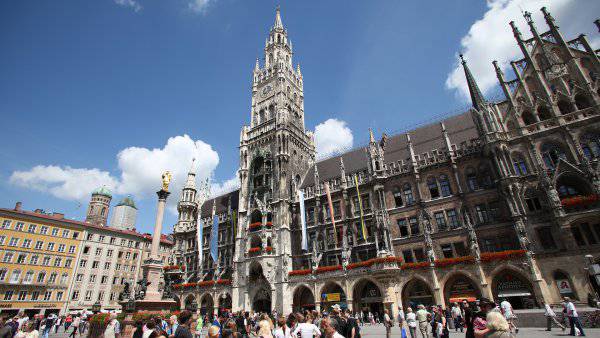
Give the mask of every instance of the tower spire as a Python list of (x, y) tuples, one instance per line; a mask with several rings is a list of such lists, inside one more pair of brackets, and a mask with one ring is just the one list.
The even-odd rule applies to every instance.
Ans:
[(195, 158), (193, 158), (191, 164), (190, 171), (189, 169), (188, 175), (184, 189), (195, 189), (196, 187), (195, 181), (196, 179), (195, 168), (194, 166), (195, 162)]
[(273, 28), (276, 29), (283, 29), (283, 26), (280, 13), (280, 8), (279, 4), (276, 8), (276, 16), (274, 26)]
[(478, 86), (462, 54), (460, 54), (461, 63), (463, 67), (469, 90), (473, 107), (478, 110), (479, 110), (487, 103)]

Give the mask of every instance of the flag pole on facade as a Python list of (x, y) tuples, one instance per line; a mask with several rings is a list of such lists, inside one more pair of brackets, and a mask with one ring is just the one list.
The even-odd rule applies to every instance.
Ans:
[(328, 182), (324, 182), (324, 186), (327, 198), (328, 206), (331, 219), (333, 226), (335, 239), (336, 243), (336, 247), (338, 244), (338, 239), (336, 226), (335, 219), (334, 211), (332, 203), (331, 195), (329, 186)]
[(301, 190), (297, 190), (298, 197), (300, 210), (301, 227), (302, 233), (302, 250), (304, 251), (308, 251), (308, 245), (307, 232), (305, 214), (305, 205), (304, 194)]
[(357, 195), (359, 207), (361, 226), (361, 230), (363, 237), (363, 238), (366, 242), (367, 236), (366, 229), (364, 221), (364, 216), (360, 191), (359, 188), (359, 184), (357, 175), (355, 173), (354, 177), (354, 180), (357, 192)]

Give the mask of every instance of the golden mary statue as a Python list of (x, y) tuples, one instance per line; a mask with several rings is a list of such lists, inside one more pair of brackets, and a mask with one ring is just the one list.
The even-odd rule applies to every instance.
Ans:
[(172, 176), (170, 172), (168, 171), (167, 171), (162, 174), (162, 190), (167, 191), (168, 191), (169, 184), (171, 180)]

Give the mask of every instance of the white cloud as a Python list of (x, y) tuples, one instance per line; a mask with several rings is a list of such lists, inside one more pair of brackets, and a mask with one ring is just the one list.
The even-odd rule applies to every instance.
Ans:
[(188, 8), (193, 12), (201, 14), (205, 14), (207, 10), (209, 5), (214, 1), (212, 0), (191, 0), (188, 4)]
[(239, 188), (240, 186), (239, 178), (236, 173), (233, 177), (223, 182), (214, 182), (211, 184), (210, 195), (214, 197), (214, 196), (218, 196), (223, 194), (234, 190)]
[(321, 158), (347, 149), (353, 146), (353, 135), (351, 129), (347, 127), (347, 122), (336, 119), (329, 119), (315, 127), (315, 138), (317, 157)]
[[(197, 183), (211, 176), (219, 162), (219, 157), (216, 151), (208, 144), (200, 140), (195, 141), (187, 135), (170, 137), (163, 148), (150, 149), (139, 147), (129, 147), (120, 151), (117, 156), (119, 174), (115, 175), (99, 169), (73, 168), (68, 166), (38, 165), (26, 171), (14, 171), (9, 180), (14, 185), (48, 193), (56, 197), (67, 200), (88, 201), (91, 192), (100, 186), (105, 185), (117, 194), (130, 194), (139, 199), (154, 198), (154, 193), (160, 189), (161, 183), (161, 174), (168, 169), (173, 174), (172, 183), (169, 189), (173, 194), (169, 200), (169, 211), (176, 212), (174, 206), (178, 200), (180, 192), (186, 180), (192, 158), (196, 159), (195, 164)], [(215, 188), (232, 189), (235, 183), (233, 178), (222, 183), (213, 183)]]
[(83, 201), (89, 199), (91, 191), (103, 185), (113, 189), (118, 185), (117, 180), (113, 177), (108, 172), (97, 169), (78, 169), (67, 166), (66, 167), (38, 165), (27, 171), (17, 171), (13, 172), (9, 180), (13, 184), (35, 190), (49, 193), (54, 196), (62, 199)]
[[(531, 35), (529, 27), (523, 18), (522, 11), (531, 11), (539, 34), (548, 30), (540, 8), (546, 6), (555, 19), (565, 40), (570, 40), (582, 33), (590, 33), (588, 36), (594, 44), (600, 41), (593, 22), (600, 11), (600, 1), (565, 0), (487, 0), (488, 9), (481, 19), (473, 23), (468, 32), (461, 40), (461, 52), (464, 56), (482, 91), (489, 93), (491, 89), (497, 86), (497, 79), (491, 62), (497, 60), (505, 72), (508, 79), (513, 79), (512, 70), (508, 71), (511, 61), (523, 58), (508, 22), (514, 21), (525, 38), (529, 38)], [(445, 87), (457, 91), (464, 98), (468, 98), (469, 94), (462, 68), (458, 61), (458, 54), (457, 61), (447, 78)]]
[(114, 0), (115, 3), (119, 5), (124, 7), (128, 7), (132, 9), (136, 12), (140, 11), (142, 8), (142, 7), (137, 1), (133, 0)]

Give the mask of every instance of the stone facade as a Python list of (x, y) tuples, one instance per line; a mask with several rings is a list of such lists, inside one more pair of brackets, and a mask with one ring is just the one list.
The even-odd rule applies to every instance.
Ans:
[[(337, 303), (356, 311), (369, 309), (380, 314), (387, 307), (395, 313), (398, 307), (420, 304), (447, 304), (458, 299), (508, 298), (515, 308), (535, 307), (544, 301), (556, 304), (564, 294), (584, 302), (598, 290), (594, 280), (591, 284), (587, 268), (599, 255), (600, 229), (599, 215), (600, 173), (600, 98), (599, 87), (600, 61), (583, 35), (565, 42), (549, 13), (542, 8), (549, 31), (539, 34), (528, 13), (524, 14), (533, 36), (525, 40), (512, 22), (511, 27), (525, 58), (511, 63), (516, 79), (507, 80), (495, 61), (493, 65), (507, 100), (489, 103), (481, 93), (466, 61), (462, 60), (472, 99), (473, 109), (403, 134), (377, 137), (371, 132), (368, 146), (316, 162), (313, 135), (304, 128), (303, 81), (299, 66), (294, 70), (292, 63), (292, 46), (278, 11), (265, 46), (265, 65), (256, 64), (253, 74), (251, 124), (242, 128), (240, 143), (240, 189), (202, 203), (184, 190), (190, 199), (180, 202), (180, 220), (174, 230), (176, 257), (183, 283), (174, 286), (182, 307), (197, 308), (206, 313), (219, 308), (289, 311), (302, 308), (323, 309)], [(219, 218), (219, 260), (214, 264), (208, 252), (213, 213)], [(196, 217), (203, 219), (203, 260), (200, 268), (198, 262)], [(303, 244), (298, 190), (304, 194), (307, 244)]]

